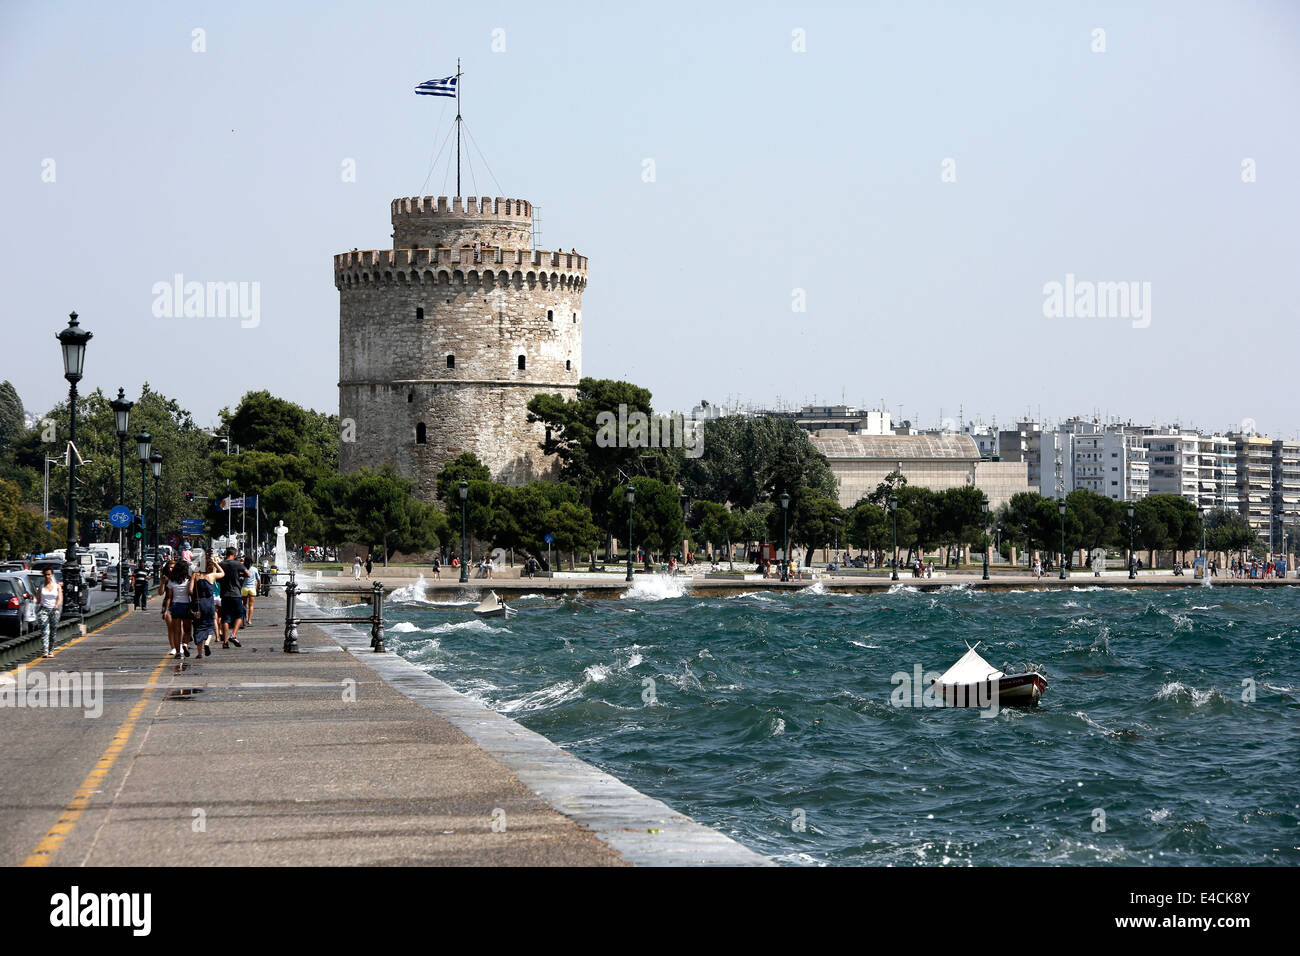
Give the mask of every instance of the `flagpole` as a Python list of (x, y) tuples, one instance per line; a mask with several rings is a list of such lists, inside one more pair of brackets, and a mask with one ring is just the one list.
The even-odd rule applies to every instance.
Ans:
[(461, 70), (460, 58), (458, 56), (457, 67), (456, 97), (457, 111), (456, 121), (457, 153), (457, 181), (456, 196), (461, 196), (460, 139), (461, 120), (460, 105), (460, 97), (459, 97)]

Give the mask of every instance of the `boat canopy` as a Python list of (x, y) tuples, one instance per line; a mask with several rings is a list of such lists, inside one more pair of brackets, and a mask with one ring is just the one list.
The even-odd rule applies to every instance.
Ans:
[(972, 684), (999, 679), (1005, 676), (1003, 672), (995, 669), (977, 653), (975, 647), (971, 647), (962, 657), (939, 678), (939, 683), (956, 685), (961, 684)]
[(494, 591), (489, 591), (488, 594), (475, 609), (475, 611), (489, 611), (494, 610), (500, 607), (501, 603), (498, 597)]

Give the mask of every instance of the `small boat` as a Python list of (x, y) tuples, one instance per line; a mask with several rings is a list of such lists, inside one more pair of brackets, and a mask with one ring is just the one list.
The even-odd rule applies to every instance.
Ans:
[(494, 591), (489, 591), (488, 596), (478, 605), (473, 609), (476, 616), (483, 618), (495, 618), (499, 617), (506, 618), (513, 616), (518, 613), (502, 602)]
[(1035, 706), (1047, 688), (1046, 677), (1036, 672), (1007, 675), (993, 667), (977, 653), (978, 642), (974, 647), (968, 645), (968, 652), (934, 682), (947, 706), (965, 706), (988, 707), (991, 703), (1008, 706)]

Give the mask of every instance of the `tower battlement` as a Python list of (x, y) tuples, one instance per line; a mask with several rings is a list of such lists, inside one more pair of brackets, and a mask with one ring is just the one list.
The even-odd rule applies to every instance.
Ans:
[(391, 203), (391, 216), (394, 248), (433, 248), (444, 246), (455, 248), (463, 244), (482, 244), (526, 249), (531, 245), (532, 205), (526, 201), (514, 198), (425, 196), (394, 199)]

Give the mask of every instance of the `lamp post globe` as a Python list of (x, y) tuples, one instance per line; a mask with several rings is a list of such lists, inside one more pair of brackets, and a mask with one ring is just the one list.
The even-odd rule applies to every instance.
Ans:
[(463, 479), (457, 485), (458, 495), (460, 500), (462, 524), (461, 533), (461, 564), (459, 581), (464, 583), (469, 581), (467, 560), (466, 515), (467, 498), (469, 489), (469, 482)]
[(632, 533), (632, 513), (635, 496), (635, 488), (630, 482), (625, 491), (625, 496), (628, 507), (628, 529), (626, 582), (633, 582), (633, 556)]
[(77, 554), (78, 538), (76, 519), (76, 477), (77, 455), (75, 448), (76, 434), (77, 384), (83, 376), (86, 345), (94, 334), (80, 327), (76, 311), (70, 313), (68, 325), (56, 335), (61, 347), (65, 379), (69, 382), (69, 412), (70, 422), (67, 455), (68, 478), (67, 523), (67, 549), (63, 573), (65, 598), (71, 596), (75, 598), (78, 606), (84, 606), (80, 572), (80, 562)]
[(896, 496), (890, 495), (887, 501), (888, 508), (891, 514), (893, 529), (893, 552), (891, 556), (891, 580), (895, 581), (899, 580), (897, 565), (897, 554), (898, 550), (897, 535), (897, 522), (896, 513), (898, 504), (898, 500)]
[(1060, 581), (1066, 579), (1065, 565), (1066, 561), (1065, 546), (1065, 524), (1066, 504), (1063, 498), (1058, 501), (1058, 510), (1061, 520), (1061, 550), (1059, 576)]

